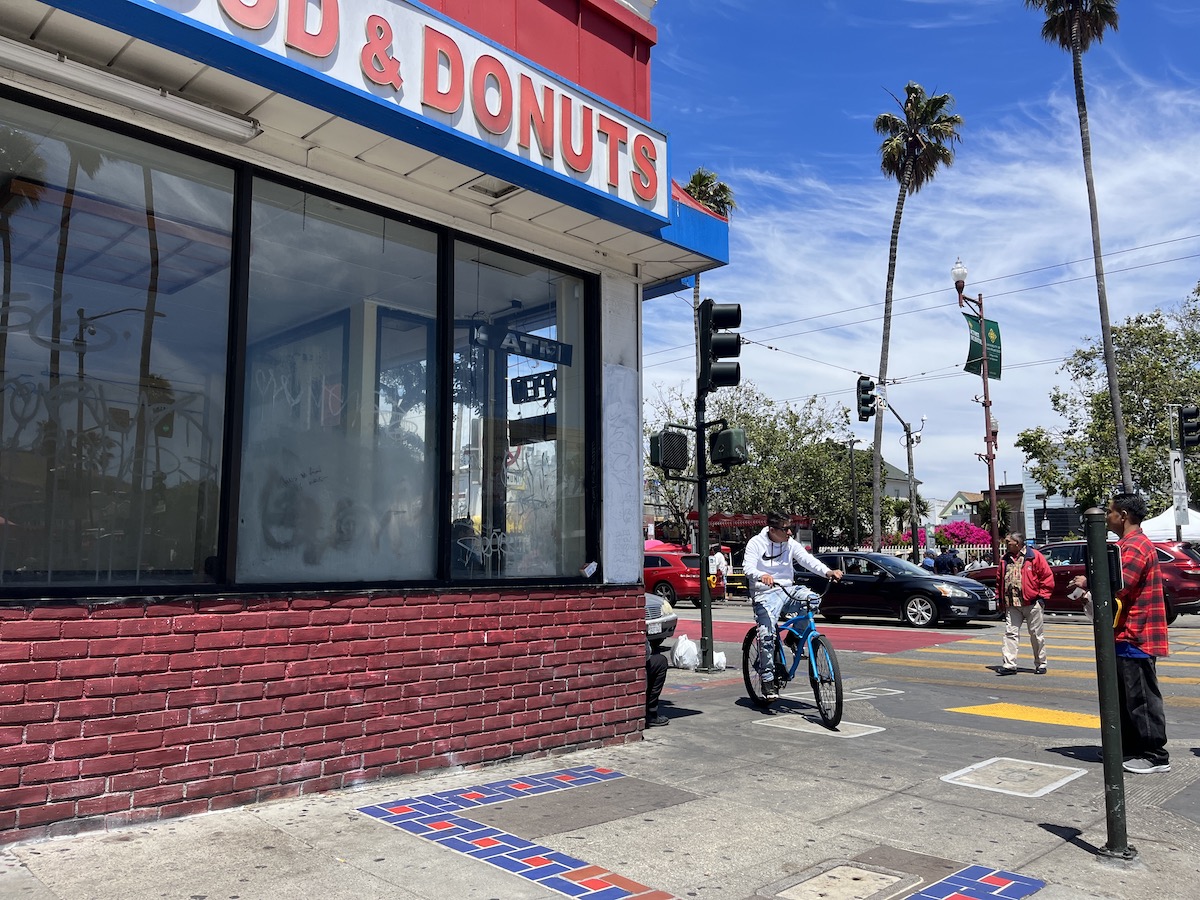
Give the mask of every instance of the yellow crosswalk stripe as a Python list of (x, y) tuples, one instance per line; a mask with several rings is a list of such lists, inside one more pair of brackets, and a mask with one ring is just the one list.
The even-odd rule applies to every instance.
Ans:
[(946, 711), (987, 717), (1008, 719), (1047, 724), (1099, 729), (1100, 725), (1100, 716), (1092, 714), (1071, 712), (1007, 703), (993, 703), (975, 706), (952, 708)]
[[(979, 651), (952, 649), (957, 645), (947, 645), (921, 648), (917, 648), (914, 652), (926, 654), (957, 655), (981, 657)], [(1183, 667), (1193, 669), (1200, 669), (1200, 662), (1174, 661), (1173, 658), (1158, 659), (1157, 668), (1170, 667)], [(1049, 655), (1047, 660), (1061, 662), (1094, 663), (1094, 656), (1081, 656)], [(1046, 649), (1050, 650), (1057, 649), (1048, 644)], [(998, 648), (994, 648), (998, 653)]]
[[(989, 667), (982, 663), (951, 662), (924, 658), (914, 659), (892, 656), (875, 656), (868, 658), (868, 662), (877, 665), (889, 665), (931, 669), (947, 669), (978, 672)], [(1053, 671), (1053, 677), (1096, 680), (1095, 671), (1076, 671), (1059, 669)], [(1166, 684), (1200, 685), (1200, 677), (1186, 677), (1159, 675), (1158, 682)]]

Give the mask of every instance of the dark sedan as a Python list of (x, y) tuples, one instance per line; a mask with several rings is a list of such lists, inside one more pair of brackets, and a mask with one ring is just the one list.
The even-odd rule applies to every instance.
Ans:
[[(940, 622), (964, 623), (973, 619), (996, 619), (1000, 613), (995, 592), (989, 587), (965, 577), (933, 574), (909, 561), (884, 554), (856, 552), (817, 554), (818, 558), (829, 567), (843, 570), (843, 580), (832, 585), (821, 604), (821, 613), (824, 619), (835, 622), (844, 616), (879, 616), (895, 618), (916, 627), (931, 627)], [(818, 589), (823, 580), (806, 572), (800, 572), (797, 580), (808, 582)]]

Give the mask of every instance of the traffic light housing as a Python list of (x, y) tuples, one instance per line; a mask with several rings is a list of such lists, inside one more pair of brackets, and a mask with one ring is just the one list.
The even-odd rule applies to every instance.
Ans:
[(698, 392), (704, 393), (720, 388), (737, 386), (740, 382), (740, 364), (736, 362), (723, 362), (722, 360), (740, 356), (741, 335), (727, 330), (741, 326), (741, 304), (717, 304), (710, 298), (701, 303), (699, 310), (698, 358), (699, 362), (698, 383)]
[(1195, 405), (1182, 405), (1178, 411), (1178, 428), (1180, 448), (1185, 451), (1200, 448), (1200, 408)]
[(710, 460), (713, 464), (728, 467), (744, 464), (748, 461), (745, 430), (741, 428), (724, 428), (709, 435), (709, 450)]
[(860, 376), (857, 381), (857, 395), (858, 419), (863, 422), (868, 421), (876, 412), (877, 399), (874, 393), (875, 384), (868, 376)]
[(689, 438), (679, 431), (665, 430), (651, 435), (650, 440), (650, 465), (669, 471), (684, 471), (689, 465)]

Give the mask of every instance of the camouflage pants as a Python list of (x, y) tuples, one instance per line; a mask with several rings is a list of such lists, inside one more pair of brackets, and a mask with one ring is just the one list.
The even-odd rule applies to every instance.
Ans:
[(757, 599), (753, 603), (753, 610), (758, 629), (761, 651), (755, 665), (762, 682), (774, 681), (774, 660), (775, 642), (777, 638), (775, 615)]

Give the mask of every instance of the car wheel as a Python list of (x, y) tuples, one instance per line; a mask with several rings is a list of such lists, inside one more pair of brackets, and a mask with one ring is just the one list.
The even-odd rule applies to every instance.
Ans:
[(938, 612), (934, 601), (924, 595), (916, 594), (906, 599), (903, 612), (904, 620), (913, 627), (931, 627), (936, 624), (938, 617)]
[(667, 582), (663, 582), (656, 585), (653, 590), (655, 594), (663, 598), (673, 606), (676, 602), (676, 593), (672, 586)]
[(1166, 621), (1168, 625), (1172, 624), (1178, 617), (1178, 613), (1171, 602), (1169, 595), (1164, 590), (1163, 595)]

